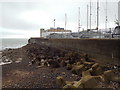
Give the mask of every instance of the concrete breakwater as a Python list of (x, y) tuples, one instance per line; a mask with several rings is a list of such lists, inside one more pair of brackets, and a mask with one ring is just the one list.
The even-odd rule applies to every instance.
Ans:
[[(52, 42), (46, 41), (48, 39), (30, 39), (28, 44), (20, 48), (14, 49), (7, 49), (2, 52), (2, 57), (6, 59), (7, 58), (12, 61), (12, 63), (8, 65), (3, 65), (2, 68), (2, 87), (3, 89), (10, 88), (27, 88), (25, 89), (34, 88), (65, 88), (64, 90), (68, 88), (104, 88), (113, 88), (117, 89), (120, 88), (120, 77), (119, 79), (120, 73), (119, 66), (112, 65), (104, 63), (105, 65), (95, 61), (87, 56), (89, 56), (89, 54), (83, 53), (79, 53), (79, 51), (76, 52), (76, 50), (72, 48), (64, 47), (63, 48), (58, 45), (59, 46), (53, 46)], [(53, 42), (54, 44), (54, 39)], [(65, 44), (64, 42), (63, 45)]]
[(31, 38), (27, 41), (30, 43), (34, 43), (46, 45), (51, 47), (55, 47), (63, 49), (71, 50), (72, 51), (76, 51), (81, 53), (85, 53), (88, 54), (90, 58), (94, 58), (92, 59), (99, 61), (97, 62), (108, 63), (118, 65), (120, 65), (120, 39), (51, 39), (35, 38)]

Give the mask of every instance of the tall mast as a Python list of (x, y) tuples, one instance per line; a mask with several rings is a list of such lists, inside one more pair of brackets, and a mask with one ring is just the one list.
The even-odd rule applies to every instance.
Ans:
[(54, 34), (55, 32), (55, 18), (54, 20)]
[(80, 30), (80, 6), (78, 9), (78, 33)]
[(96, 27), (97, 31), (98, 33), (99, 27), (99, 0), (97, 0), (97, 29)]
[(55, 28), (55, 18), (54, 20), (54, 30)]
[(89, 9), (89, 5), (87, 5), (87, 31), (88, 29), (88, 19)]
[(66, 31), (67, 19), (67, 14), (65, 12), (65, 29)]
[(105, 27), (106, 31), (107, 29), (107, 20), (108, 22), (107, 13), (107, 0), (106, 1), (106, 16)]
[(91, 0), (90, 1), (90, 32), (91, 30), (91, 14), (92, 16), (91, 11)]

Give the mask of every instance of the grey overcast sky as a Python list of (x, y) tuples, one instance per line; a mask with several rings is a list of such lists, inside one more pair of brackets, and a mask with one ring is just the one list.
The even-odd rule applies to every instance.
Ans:
[[(53, 22), (54, 19), (56, 19), (56, 27), (63, 27), (64, 29), (65, 25), (64, 23), (65, 21), (65, 12), (67, 15), (67, 29), (76, 32), (78, 27), (78, 7), (80, 7), (80, 22), (82, 26), (82, 28), (86, 29), (87, 21), (86, 16), (87, 18), (87, 4), (89, 5), (90, 0), (0, 0), (0, 38), (23, 38), (38, 37), (40, 28), (43, 28), (48, 29), (54, 25)], [(115, 20), (118, 16), (118, 1), (120, 0), (107, 0), (109, 2), (107, 3), (108, 21), (108, 27), (115, 27), (115, 23), (114, 22)], [(100, 19), (99, 23), (100, 29), (105, 28), (105, 18), (106, 14), (105, 13), (106, 9), (106, 5), (105, 0), (99, 0), (100, 1), (100, 5), (99, 10), (100, 15), (99, 19)], [(96, 2), (97, 0), (91, 0), (92, 2), (92, 28), (96, 28)]]

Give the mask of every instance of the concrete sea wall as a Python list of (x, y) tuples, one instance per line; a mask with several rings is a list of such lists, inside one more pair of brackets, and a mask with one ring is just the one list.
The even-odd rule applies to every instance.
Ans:
[(36, 38), (32, 38), (27, 42), (32, 43), (42, 44), (46, 45), (59, 48), (64, 49), (72, 50), (75, 51), (83, 53), (87, 53), (90, 57), (98, 61), (99, 62), (115, 64), (119, 64), (120, 66), (120, 39), (48, 39)]

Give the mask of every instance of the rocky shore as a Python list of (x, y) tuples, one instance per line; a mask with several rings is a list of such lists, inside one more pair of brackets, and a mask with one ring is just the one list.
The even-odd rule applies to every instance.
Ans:
[(106, 88), (119, 89), (120, 87), (120, 71), (119, 66), (107, 64), (99, 63), (89, 57), (89, 55), (85, 53), (80, 53), (53, 47), (32, 43), (22, 47), (17, 49), (7, 49), (3, 51), (2, 52), (2, 57), (3, 62), (11, 62), (11, 64), (8, 64), (2, 65), (2, 88), (50, 88), (65, 88), (63, 89), (72, 88)]

